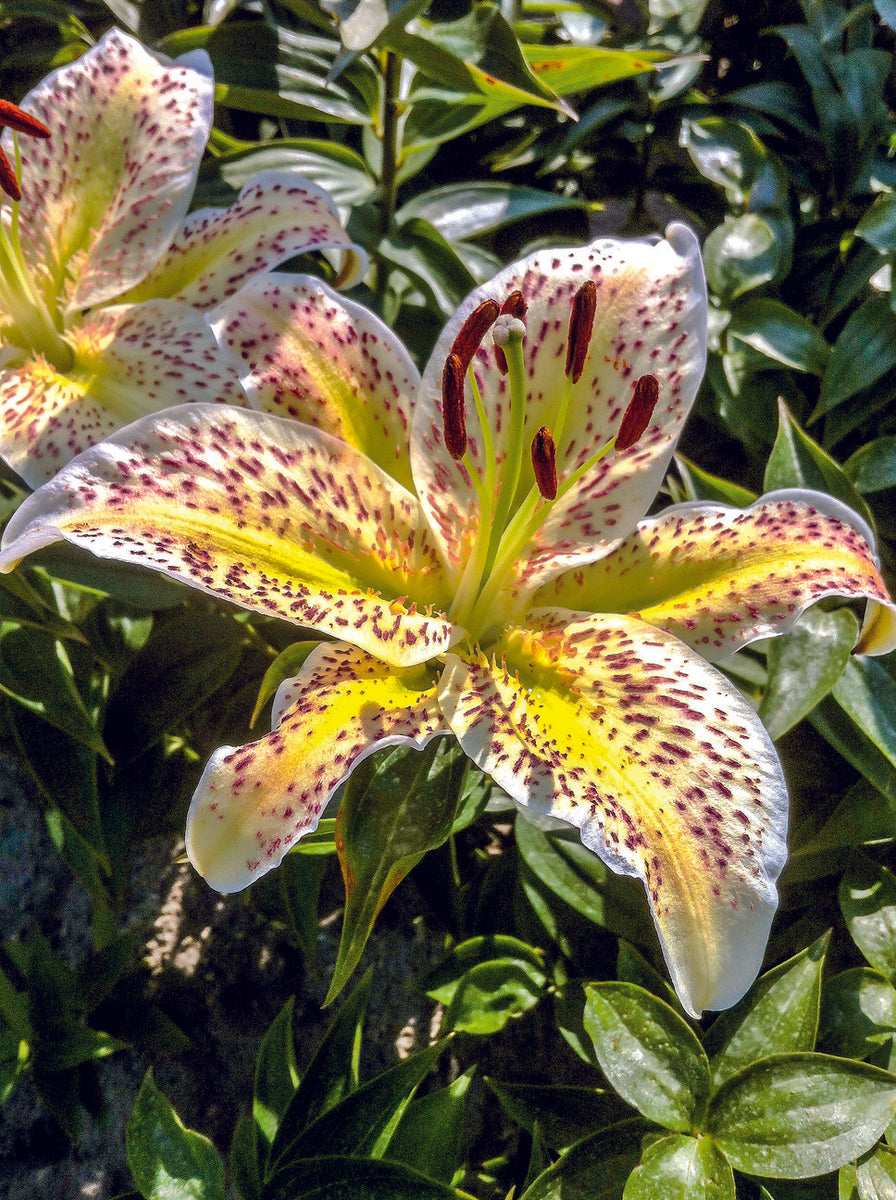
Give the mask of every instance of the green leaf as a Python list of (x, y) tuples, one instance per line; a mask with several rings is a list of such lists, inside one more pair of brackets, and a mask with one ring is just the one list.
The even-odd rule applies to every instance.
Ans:
[(506, 962), (513, 961), (541, 972), (544, 966), (544, 954), (518, 938), (507, 935), (480, 935), (458, 944), (445, 959), (416, 980), (416, 986), (428, 996), (444, 1005), (450, 1005), (457, 994), (465, 975), (474, 967), (490, 961), (499, 960)]
[(473, 1200), (468, 1195), (426, 1177), (408, 1167), (395, 1163), (344, 1156), (302, 1160), (283, 1168), (265, 1187), (263, 1200), (379, 1200)]
[(867, 657), (851, 659), (833, 689), (833, 697), (850, 718), (892, 765), (896, 767), (896, 680), (879, 662)]
[(36, 629), (12, 628), (0, 636), (0, 691), (13, 700), (110, 762), (112, 758), (97, 727), (95, 714), (90, 713), (80, 693), (70, 657), (62, 641)]
[(896, 249), (896, 196), (892, 193), (884, 193), (877, 196), (876, 200), (859, 221), (855, 228), (855, 234), (883, 253), (888, 253)]
[(896, 1077), (863, 1063), (809, 1053), (778, 1055), (761, 1060), (729, 1078), (712, 1097), (705, 1129), (736, 1170), (762, 1177), (802, 1179), (834, 1170), (871, 1149), (890, 1122), (896, 1098)]
[(872, 493), (896, 487), (896, 437), (886, 436), (877, 439), (863, 446), (848, 459), (843, 468), (844, 472), (859, 492), (863, 494)]
[(870, 387), (896, 366), (896, 314), (892, 311), (888, 296), (876, 295), (868, 299), (849, 319), (833, 345), (827, 370), (823, 376), (818, 404), (810, 419), (815, 420), (839, 406), (862, 390)]
[(280, 1125), (270, 1159), (271, 1169), (275, 1179), (278, 1171), (299, 1159), (350, 1154), (357, 1157), (382, 1158), (417, 1087), (434, 1068), (447, 1043), (442, 1042), (413, 1055), (364, 1084), (303, 1129), (293, 1127), (289, 1110)]
[(624, 1190), (624, 1200), (656, 1200), (659, 1196), (666, 1200), (734, 1200), (735, 1190), (733, 1173), (726, 1158), (707, 1137), (669, 1136), (652, 1143), (645, 1149), (641, 1162), (629, 1177)]
[(685, 118), (682, 129), (682, 141), (697, 168), (704, 177), (726, 189), (734, 203), (748, 207), (753, 212), (765, 210), (786, 210), (788, 189), (786, 172), (749, 126), (726, 117), (709, 116), (699, 119)]
[(271, 1151), (271, 1161), (280, 1156), (284, 1137), (288, 1130), (293, 1136), (358, 1088), (360, 1049), (363, 1021), (371, 990), (372, 970), (368, 970), (337, 1014), (306, 1070), (282, 1117)]
[(272, 1144), (279, 1125), (298, 1086), (300, 1078), (295, 1058), (293, 1026), (294, 997), (290, 997), (264, 1035), (256, 1061), (253, 1101), (253, 1116), (258, 1132), (268, 1145)]
[(896, 802), (896, 776), (891, 762), (876, 746), (870, 738), (864, 735), (833, 697), (825, 697), (809, 715), (809, 719), (821, 735), (879, 791), (885, 796)]
[(446, 1032), (451, 1030), (484, 1036), (495, 1033), (510, 1021), (533, 1008), (544, 997), (547, 980), (543, 972), (526, 963), (511, 959), (498, 959), (477, 964), (463, 975), (445, 1014), (443, 1027)]
[(858, 780), (847, 792), (827, 821), (809, 843), (800, 848), (799, 853), (805, 853), (856, 846), (866, 843), (886, 841), (896, 838), (896, 798), (888, 798), (865, 780)]
[(412, 218), (420, 218), (432, 225), (442, 236), (452, 243), (484, 233), (491, 232), (546, 213), (571, 208), (582, 209), (582, 199), (562, 196), (531, 187), (492, 180), (448, 185), (425, 192), (413, 198), (399, 210), (396, 220), (399, 225)]
[(640, 1160), (642, 1139), (648, 1127), (640, 1119), (631, 1119), (602, 1130), (576, 1143), (561, 1158), (538, 1177), (519, 1200), (621, 1200), (626, 1179)]
[(723, 478), (710, 474), (680, 454), (675, 454), (675, 462), (685, 488), (688, 499), (704, 499), (741, 507), (747, 507), (757, 498), (755, 493)]
[(632, 880), (615, 874), (591, 851), (582, 844), (577, 834), (564, 831), (543, 832), (523, 817), (518, 817), (515, 825), (517, 848), (525, 864), (549, 892), (560, 897), (582, 917), (640, 946), (657, 947), (643, 889)]
[(156, 1086), (150, 1070), (143, 1081), (126, 1128), (126, 1144), (128, 1163), (137, 1186), (146, 1200), (225, 1200), (224, 1169), (220, 1157), (208, 1138), (185, 1128), (169, 1102)]
[(856, 1182), (860, 1200), (892, 1200), (896, 1193), (896, 1153), (887, 1147), (879, 1145), (870, 1157), (859, 1163), (856, 1169)]
[(709, 1055), (713, 1086), (717, 1086), (737, 1071), (771, 1054), (814, 1050), (819, 1018), (821, 979), (830, 934), (826, 933), (803, 951), (761, 976), (744, 999), (716, 1020), (704, 1040), (704, 1051)]
[(446, 1087), (435, 1090), (420, 1098), (415, 1097), (406, 1108), (388, 1146), (389, 1161), (402, 1163), (420, 1172), (428, 1178), (449, 1184), (463, 1164), (462, 1137), (466, 1098), (475, 1068), (471, 1068)]
[(488, 1078), (488, 1083), (513, 1121), (531, 1134), (537, 1124), (547, 1145), (560, 1152), (598, 1129), (615, 1124), (629, 1115), (630, 1109), (613, 1093), (598, 1088), (566, 1085), (502, 1083)]
[(249, 724), (254, 726), (267, 702), (271, 700), (282, 683), (296, 676), (311, 653), (321, 642), (314, 640), (305, 640), (292, 643), (280, 652), (266, 671), (261, 683), (258, 696)]
[(327, 191), (339, 206), (358, 206), (371, 199), (376, 193), (377, 181), (364, 160), (353, 150), (336, 142), (310, 138), (279, 138), (274, 141), (205, 160), (193, 202), (194, 207), (201, 205), (230, 205), (242, 187), (261, 171), (287, 171), (302, 175)]
[(848, 664), (852, 649), (858, 637), (858, 621), (852, 612), (845, 608), (829, 612), (815, 607), (804, 612), (790, 632), (769, 642), (767, 659), (768, 669), (767, 685), (759, 708), (759, 715), (773, 739), (779, 738), (810, 712), (832, 689)]
[(767, 492), (780, 488), (797, 487), (823, 491), (841, 500), (873, 525), (873, 517), (867, 505), (837, 462), (802, 430), (781, 399), (779, 403), (779, 423), (777, 437), (766, 467), (763, 487)]
[(813, 324), (794, 310), (779, 301), (764, 297), (750, 299), (735, 309), (727, 329), (727, 336), (743, 342), (773, 361), (800, 371), (820, 376), (824, 373), (831, 349), (822, 335)]
[(337, 845), (346, 885), (346, 901), (341, 942), (327, 1001), (337, 996), (359, 960), (376, 917), (391, 892), (428, 851), (442, 844), (450, 835), (468, 761), (452, 739), (434, 739), (425, 750), (392, 750), (369, 757), (351, 776), (339, 811)]
[(147, 643), (125, 672), (107, 708), (105, 729), (106, 737), (117, 758), (132, 760), (180, 724), (183, 718), (202, 705), (227, 682), (240, 663), (243, 632), (239, 624), (223, 614), (194, 608), (180, 610), (157, 622)]
[(622, 1098), (636, 1107), (647, 1118), (676, 1132), (688, 1132), (701, 1121), (710, 1088), (710, 1073), (708, 1060), (693, 1031), (673, 1009), (643, 989), (631, 984), (606, 982), (588, 985), (584, 1024), (591, 1038), (603, 1073)]
[(446, 315), (452, 314), (461, 301), (476, 285), (476, 279), (466, 266), (457, 250), (429, 223), (419, 218), (412, 218), (380, 241), (378, 249), (384, 259), (399, 268), (417, 284), (436, 308)]
[(708, 281), (712, 290), (725, 301), (730, 301), (763, 284), (783, 277), (790, 268), (789, 242), (782, 235), (784, 220), (776, 214), (745, 213), (739, 216), (725, 218), (722, 224), (711, 231), (703, 246), (703, 257)]
[(658, 64), (669, 61), (671, 56), (663, 51), (638, 49), (630, 50), (588, 45), (554, 44), (548, 45), (523, 44), (522, 49), (529, 66), (542, 83), (561, 96), (589, 91), (656, 70)]
[(852, 1059), (866, 1059), (892, 1040), (896, 1030), (896, 989), (884, 976), (868, 968), (862, 967), (843, 971), (826, 982), (822, 994), (819, 1043), (826, 1053)]
[(840, 884), (839, 899), (845, 922), (853, 939), (868, 962), (891, 980), (896, 980), (896, 880), (890, 871), (856, 851)]
[(47, 1072), (58, 1072), (67, 1070), (85, 1063), (102, 1059), (126, 1048), (126, 1044), (106, 1033), (83, 1026), (77, 1026), (69, 1029), (46, 1045), (42, 1044), (36, 1057), (36, 1062), (41, 1070)]

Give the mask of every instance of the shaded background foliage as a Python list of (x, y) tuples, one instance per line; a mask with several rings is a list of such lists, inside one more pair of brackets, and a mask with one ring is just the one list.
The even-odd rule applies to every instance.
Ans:
[[(896, 825), (896, 663), (852, 659), (860, 614), (818, 606), (787, 637), (751, 646), (724, 664), (775, 736), (792, 791), (791, 853), (763, 976), (735, 1010), (699, 1025), (686, 1019), (667, 984), (641, 888), (610, 872), (572, 837), (526, 823), (490, 782), (465, 767), (454, 750), (436, 745), (428, 756), (381, 752), (354, 775), (343, 800), (357, 834), (347, 852), (359, 881), (346, 906), (332, 992), (348, 984), (383, 898), (400, 877), (402, 899), (446, 956), (416, 982), (440, 1018), (435, 1044), (361, 1079), (358, 1058), (370, 980), (352, 984), (312, 1057), (289, 1001), (260, 1042), (253, 1093), (205, 1134), (185, 1129), (155, 1079), (191, 1045), (176, 1008), (153, 994), (144, 955), (151, 914), (135, 910), (134, 868), (160, 836), (176, 837), (204, 761), (217, 745), (250, 740), (252, 712), (305, 652), (292, 629), (58, 549), (0, 583), (0, 735), (4, 752), (31, 776), (53, 849), (84, 890), (91, 938), (74, 956), (55, 928), (4, 943), (0, 957), (0, 1095), (8, 1099), (28, 1076), (63, 1134), (76, 1144), (103, 1113), (98, 1062), (136, 1048), (156, 1066), (139, 1087), (126, 1141), (135, 1194), (282, 1200), (307, 1194), (406, 1197), (773, 1197), (885, 1197), (896, 1187), (893, 1034), (896, 1029), (896, 882), (890, 869)], [(742, 504), (766, 489), (807, 485), (841, 498), (869, 521), (892, 586), (896, 529), (896, 319), (891, 282), (896, 235), (893, 4), (812, 0), (746, 3), (664, 0), (571, 4), (339, 4), (336, 17), (307, 0), (248, 3), (56, 3), (0, 2), (0, 94), (16, 100), (49, 70), (75, 58), (114, 21), (170, 55), (204, 46), (216, 67), (216, 123), (195, 204), (227, 203), (259, 168), (300, 170), (334, 194), (374, 264), (358, 296), (397, 328), (422, 362), (456, 302), (504, 263), (538, 246), (648, 233), (683, 218), (703, 237), (713, 330), (708, 374), (666, 485), (666, 499), (707, 498)], [(242, 930), (274, 929), (297, 974), (323, 945), (317, 916), (339, 901), (333, 814), (278, 870), (230, 905)], [(17, 479), (2, 480), (6, 515), (23, 496)], [(358, 11), (383, 18), (358, 34)]]

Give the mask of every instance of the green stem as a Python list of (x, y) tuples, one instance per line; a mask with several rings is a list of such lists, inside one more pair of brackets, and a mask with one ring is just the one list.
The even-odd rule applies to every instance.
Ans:
[(381, 128), (382, 144), (380, 230), (383, 235), (390, 231), (395, 215), (397, 192), (399, 93), (401, 69), (401, 60), (394, 52), (386, 51), (384, 68), (384, 93)]

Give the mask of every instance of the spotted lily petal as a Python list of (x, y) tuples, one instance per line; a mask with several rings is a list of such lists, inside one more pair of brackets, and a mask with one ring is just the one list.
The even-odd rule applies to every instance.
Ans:
[(873, 553), (874, 536), (864, 521), (847, 506), (822, 493), (794, 489), (770, 493), (745, 510), (707, 503), (677, 505), (639, 524), (637, 531), (602, 561), (564, 574), (537, 592), (532, 603), (606, 612), (630, 612), (651, 624), (668, 630), (713, 661), (756, 639), (785, 633), (808, 606), (827, 596), (870, 600), (859, 652), (881, 654), (896, 648), (896, 606), (889, 596)]
[(113, 28), (91, 51), (47, 77), (22, 101), (22, 107), (40, 118), (53, 132), (49, 142), (22, 141), (22, 182), (27, 201), (21, 225), (22, 246), (32, 268), (45, 279), (49, 297), (56, 297), (69, 275), (69, 312), (107, 302), (144, 277), (165, 250), (185, 216), (212, 121), (213, 83), (209, 57), (198, 53), (178, 62), (147, 52), (139, 42)]
[(337, 249), (345, 251), (344, 269), (339, 279), (344, 287), (357, 282), (367, 268), (367, 254), (352, 242), (341, 223), (335, 205), (327, 193), (308, 181), (286, 172), (262, 172), (243, 187), (236, 202), (229, 208), (207, 208), (191, 212), (160, 261), (144, 280), (120, 298), (122, 302), (138, 302), (157, 296), (175, 297), (201, 309), (208, 309), (234, 294), (246, 280), (298, 254), (315, 249)]
[(190, 805), (186, 834), (187, 852), (193, 864), (212, 886), (223, 892), (237, 891), (278, 865), (292, 844), (315, 828), (327, 800), (358, 763), (381, 747), (400, 745), (422, 747), (434, 736), (448, 731), (437, 704), (435, 683), (421, 667), (405, 670), (391, 668), (360, 650), (338, 644), (322, 645), (312, 652), (299, 676), (282, 683), (275, 700), (272, 734), (241, 748), (222, 747), (210, 759)]
[(289, 416), (334, 434), (363, 452), (410, 490), (412, 485), (408, 455), (408, 429), (420, 376), (404, 346), (386, 325), (370, 311), (341, 296), (311, 277), (280, 274), (274, 277), (260, 277), (245, 285), (238, 294), (209, 313), (209, 320), (222, 348), (234, 356), (251, 405), (259, 409)]
[(466, 752), (520, 804), (578, 826), (584, 842), (616, 870), (644, 881), (672, 980), (686, 1010), (693, 1015), (731, 1005), (747, 990), (760, 965), (777, 900), (774, 883), (784, 863), (787, 799), (784, 780), (771, 743), (754, 711), (722, 675), (672, 636), (630, 617), (542, 610), (524, 628), (508, 630), (494, 647), (492, 661), (450, 653), (439, 691), (443, 712)]
[(63, 373), (40, 358), (0, 371), (0, 447), (7, 462), (32, 487), (39, 487), (76, 454), (145, 414), (202, 397), (236, 405), (246, 403), (236, 373), (224, 360), (202, 314), (177, 301), (157, 300), (134, 306), (119, 306), (95, 310), (70, 330), (69, 339), (75, 362)]
[[(551, 430), (564, 380), (563, 373), (573, 296), (585, 280), (593, 278), (598, 290), (594, 328), (582, 376), (573, 388), (567, 421), (556, 452), (559, 482), (615, 436), (638, 376), (650, 373), (658, 378), (661, 399), (653, 422), (637, 446), (598, 465), (556, 503), (529, 552), (520, 556), (518, 579), (530, 587), (574, 561), (592, 561), (632, 529), (653, 500), (701, 378), (706, 355), (706, 291), (696, 239), (685, 227), (675, 224), (658, 244), (604, 240), (576, 250), (539, 252), (505, 270), (470, 295), (446, 327), (425, 370), (412, 433), (411, 456), (417, 490), (449, 562), (465, 562), (477, 533), (478, 499), (464, 468), (452, 459), (444, 445), (441, 386), (445, 359), (468, 313), (489, 297), (501, 304), (512, 291), (522, 289), (528, 305), (524, 353), (527, 369), (526, 446), (542, 425)], [(506, 457), (509, 426), (509, 384), (498, 368), (488, 338), (474, 360), (474, 369), (491, 427), (499, 464)], [(470, 458), (480, 471), (485, 468), (482, 433), (472, 402), (466, 403)], [(521, 498), (534, 482), (530, 465), (525, 465), (517, 494)]]
[(300, 423), (247, 410), (215, 405), (187, 405), (138, 421), (80, 455), (21, 505), (5, 530), (0, 570), (10, 570), (23, 555), (64, 538), (103, 557), (143, 565), (245, 607), (343, 638), (398, 666), (424, 662), (445, 650), (462, 634), (448, 622), (402, 602), (411, 593), (418, 603), (443, 605), (446, 581), (416, 498), (349, 445)]

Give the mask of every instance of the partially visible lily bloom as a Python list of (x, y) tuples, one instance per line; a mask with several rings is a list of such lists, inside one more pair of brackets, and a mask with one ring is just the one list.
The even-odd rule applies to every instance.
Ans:
[(246, 184), (232, 208), (187, 212), (212, 120), (214, 87), (209, 57), (200, 51), (171, 62), (114, 29), (79, 60), (52, 73), (17, 106), (0, 103), (0, 125), (8, 125), (0, 150), (0, 187), (13, 201), (0, 212), (0, 456), (31, 486), (38, 487), (81, 450), (146, 413), (200, 398), (241, 404), (245, 401), (232, 367), (227, 367), (205, 320), (203, 312), (233, 294), (245, 280), (309, 249), (338, 249), (344, 253), (342, 283), (352, 283), (365, 268), (366, 257), (348, 238), (330, 198), (313, 184), (289, 173), (264, 172)]
[(223, 747), (211, 757), (192, 801), (186, 834), (189, 857), (215, 889), (234, 892), (270, 870), (317, 821), (330, 796), (360, 760), (382, 746), (424, 744), (446, 733), (522, 807), (566, 821), (609, 866), (644, 882), (673, 983), (687, 1012), (725, 1008), (742, 996), (760, 967), (777, 898), (774, 884), (784, 862), (788, 795), (773, 745), (752, 708), (710, 661), (754, 639), (783, 633), (809, 604), (828, 595), (866, 602), (861, 649), (878, 654), (896, 645), (896, 611), (881, 578), (865, 525), (847, 508), (823, 495), (796, 491), (769, 495), (746, 511), (693, 503), (646, 518), (705, 367), (707, 299), (696, 240), (683, 226), (658, 243), (598, 241), (582, 249), (538, 252), (472, 293), (449, 323), (420, 379), (404, 347), (377, 317), (306, 276), (259, 277), (209, 315), (220, 342), (240, 363), (252, 410), (196, 404), (144, 419), (87, 451), (20, 507), (7, 528), (0, 568), (9, 571), (24, 555), (63, 538), (106, 558), (142, 564), (221, 598), (329, 635), (276, 694), (271, 734), (241, 748)]

